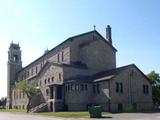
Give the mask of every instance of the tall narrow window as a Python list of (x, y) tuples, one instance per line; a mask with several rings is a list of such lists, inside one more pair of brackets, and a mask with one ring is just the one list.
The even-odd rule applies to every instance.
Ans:
[(46, 89), (46, 96), (50, 95), (49, 94), (49, 89)]
[(63, 80), (62, 79), (61, 73), (59, 73), (59, 81)]
[(71, 91), (75, 91), (75, 85), (73, 84), (71, 84)]
[(46, 78), (44, 81), (45, 85), (47, 82)]
[(147, 94), (149, 94), (149, 89), (148, 85), (143, 85), (143, 94), (149, 95)]
[(31, 75), (33, 75), (33, 67), (31, 70)]
[(60, 62), (59, 56), (60, 58), (59, 52), (57, 55), (57, 62)]
[(78, 91), (79, 91), (79, 84), (76, 84), (75, 86), (75, 90)]
[(50, 78), (48, 78), (48, 83), (50, 83)]
[(81, 91), (85, 90), (84, 89), (84, 85), (82, 83), (81, 85)]
[(145, 95), (145, 85), (143, 85), (143, 92)]
[(64, 59), (64, 52), (63, 50), (61, 55), (62, 63)]
[(123, 85), (124, 84), (120, 83), (120, 92), (123, 93)]
[(116, 92), (119, 93), (123, 93), (123, 83), (122, 82), (118, 83), (120, 82), (116, 82)]
[(100, 92), (100, 85), (98, 84), (94, 84), (93, 87), (93, 93), (95, 94), (99, 94)]
[(119, 92), (119, 85), (116, 81), (116, 92)]
[(88, 87), (86, 83), (85, 85), (85, 91), (89, 90), (88, 89)]
[(13, 58), (14, 62), (18, 62), (19, 60), (18, 56), (19, 57), (18, 55), (14, 55)]
[(36, 74), (38, 71), (38, 69), (36, 65)]
[(52, 77), (52, 82), (54, 82), (54, 77)]
[(99, 95), (100, 91), (99, 84), (97, 84), (97, 92)]

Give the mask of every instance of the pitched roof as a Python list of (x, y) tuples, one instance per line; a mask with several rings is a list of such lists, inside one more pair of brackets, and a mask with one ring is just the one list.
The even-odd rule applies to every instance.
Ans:
[(108, 75), (110, 76), (106, 76), (98, 78), (92, 81), (96, 82), (108, 80), (112, 79), (115, 75)]
[(119, 73), (125, 69), (133, 65), (134, 64), (130, 65), (129, 65), (121, 67), (108, 70), (99, 72), (95, 74), (92, 76), (75, 76), (66, 80), (66, 82), (72, 82), (81, 81), (86, 82), (84, 81), (89, 82), (87, 81), (92, 82), (96, 82), (100, 81), (109, 80), (111, 79)]
[(130, 68), (131, 67), (133, 67), (137, 69), (146, 79), (150, 82), (150, 81), (146, 75), (134, 64), (131, 64), (117, 68), (105, 71), (100, 72), (94, 75), (94, 81), (97, 82), (95, 81), (109, 80), (111, 79), (122, 72), (123, 71)]
[(32, 79), (40, 75), (44, 69), (48, 66), (55, 65), (53, 66), (62, 67), (70, 67), (80, 69), (88, 69), (86, 65), (85, 64), (81, 65), (77, 65), (73, 64), (75, 65), (71, 64), (60, 63), (56, 63), (47, 61), (41, 70), (35, 75), (31, 76), (28, 78), (27, 79), (27, 80)]
[[(150, 82), (147, 76), (134, 64), (130, 64), (130, 65), (123, 66), (121, 67), (108, 70), (96, 73), (95, 75), (91, 76), (86, 76), (82, 77), (82, 76), (80, 77), (68, 80), (68, 82), (73, 82), (83, 80), (85, 83), (85, 81), (88, 82), (88, 81), (91, 82), (98, 82), (107, 80), (111, 80), (113, 78), (117, 75), (124, 71), (125, 70), (131, 68), (129, 67), (133, 67), (137, 69), (146, 79)], [(83, 79), (84, 77), (84, 81)]]
[(134, 64), (130, 64), (130, 65), (123, 66), (121, 67), (108, 70), (96, 73), (93, 77), (96, 79), (96, 78), (100, 78), (105, 76), (116, 75), (122, 71), (132, 66), (134, 66)]
[(52, 52), (59, 47), (66, 43), (66, 42), (76, 40), (76, 38), (89, 34), (95, 33), (102, 38), (103, 41), (107, 44), (115, 51), (117, 51), (103, 36), (95, 30), (91, 31), (85, 33), (70, 37), (55, 47), (47, 52), (48, 53), (44, 54), (29, 64), (20, 70), (19, 72), (23, 71), (24, 69), (35, 63), (39, 60), (46, 56), (50, 53)]

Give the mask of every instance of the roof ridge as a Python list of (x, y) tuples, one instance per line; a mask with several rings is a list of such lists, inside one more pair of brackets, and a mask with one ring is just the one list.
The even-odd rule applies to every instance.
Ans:
[(42, 55), (29, 64), (22, 68), (18, 73), (22, 71), (29, 66), (35, 62), (39, 60), (43, 57), (51, 52), (55, 49), (63, 44), (68, 41), (73, 39), (77, 37), (79, 37), (83, 35), (89, 34), (96, 31), (98, 33), (96, 30), (92, 30), (92, 31), (87, 32), (77, 35), (70, 37), (65, 40), (59, 44), (54, 47), (45, 54)]
[(18, 73), (19, 73), (28, 67), (32, 64), (37, 63), (35, 62), (41, 59), (52, 52), (52, 51), (57, 50), (55, 49), (59, 47), (68, 41), (71, 41), (76, 38), (84, 35), (90, 34), (95, 32), (97, 34), (112, 48), (116, 51), (117, 51), (112, 45), (108, 43), (108, 42), (98, 31), (94, 30), (87, 32), (73, 36), (68, 38), (56, 46), (54, 47), (45, 54), (42, 55), (36, 59), (26, 66), (21, 69)]

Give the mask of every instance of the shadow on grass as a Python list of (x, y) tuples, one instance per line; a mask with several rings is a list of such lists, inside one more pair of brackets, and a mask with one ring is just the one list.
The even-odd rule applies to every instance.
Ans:
[[(114, 118), (110, 116), (102, 116), (99, 118), (98, 119), (107, 119), (107, 118), (110, 119), (111, 118)], [(93, 118), (94, 119), (94, 118)], [(96, 119), (97, 119), (97, 118)]]
[(108, 116), (103, 116), (99, 119), (109, 118), (113, 118), (114, 117)]

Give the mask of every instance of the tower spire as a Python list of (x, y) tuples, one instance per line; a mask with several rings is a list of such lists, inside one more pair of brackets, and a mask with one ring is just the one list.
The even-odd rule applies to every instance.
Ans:
[(11, 42), (8, 53), (8, 57), (7, 70), (7, 102), (6, 104), (7, 108), (11, 108), (13, 107), (12, 104), (12, 88), (14, 84), (17, 79), (17, 75), (16, 77), (18, 71), (21, 69), (22, 69), (21, 54), (21, 52), (19, 44), (15, 44), (12, 42)]

